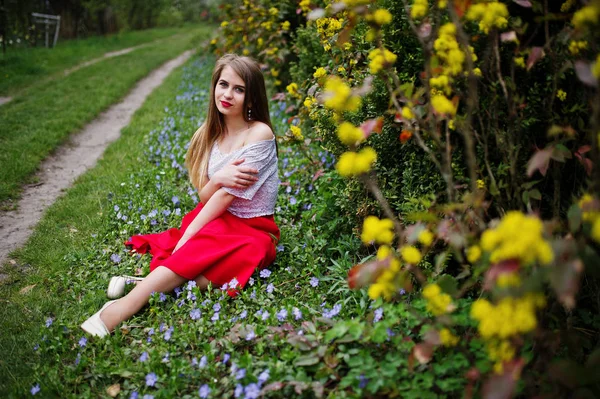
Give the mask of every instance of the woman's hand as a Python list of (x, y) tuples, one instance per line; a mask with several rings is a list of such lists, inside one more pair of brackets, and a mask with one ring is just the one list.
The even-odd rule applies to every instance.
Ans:
[(224, 167), (214, 174), (211, 180), (213, 180), (219, 187), (223, 187), (239, 189), (244, 189), (255, 183), (259, 178), (255, 176), (260, 172), (258, 170), (251, 167), (241, 165), (246, 159), (239, 159), (232, 162), (228, 165)]

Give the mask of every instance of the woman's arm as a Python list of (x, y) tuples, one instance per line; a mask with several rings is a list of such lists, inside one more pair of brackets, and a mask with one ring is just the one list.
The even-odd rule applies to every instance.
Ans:
[(241, 165), (245, 160), (244, 158), (235, 160), (215, 173), (211, 179), (207, 179), (208, 181), (200, 191), (199, 194), (200, 201), (205, 204), (207, 203), (214, 193), (222, 187), (242, 189), (248, 187), (259, 179), (255, 176), (259, 172), (257, 169)]
[(196, 216), (187, 228), (173, 251), (174, 253), (207, 224), (222, 214), (228, 208), (235, 197), (221, 189), (220, 189), (215, 192), (205, 204), (201, 211)]

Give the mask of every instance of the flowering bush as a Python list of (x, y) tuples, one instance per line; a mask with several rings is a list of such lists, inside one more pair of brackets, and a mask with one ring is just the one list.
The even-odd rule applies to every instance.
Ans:
[[(411, 291), (417, 283), (426, 307), (414, 309), (419, 313), (421, 337), (412, 347), (408, 359), (427, 367), (451, 355), (443, 347), (456, 346), (470, 355), (463, 369), (469, 393), (478, 386), (485, 396), (511, 396), (518, 390), (533, 393), (540, 389), (560, 396), (560, 389), (590, 388), (591, 369), (576, 365), (586, 377), (575, 380), (569, 370), (575, 363), (592, 365), (597, 338), (583, 337), (579, 329), (598, 330), (597, 305), (588, 305), (584, 299), (598, 295), (597, 266), (600, 261), (599, 173), (600, 93), (599, 2), (550, 4), (540, 1), (390, 1), (370, 2), (346, 0), (311, 7), (307, 22), (297, 29), (294, 47), (300, 57), (290, 68), (292, 82), (288, 88), (288, 110), (306, 137), (319, 140), (338, 157), (335, 168), (340, 175), (351, 179), (335, 200), (340, 210), (365, 217), (361, 235), (366, 251), (378, 244), (376, 257), (349, 270), (350, 288), (368, 287), (369, 297), (397, 303), (399, 291)], [(585, 348), (570, 358), (564, 353), (571, 339), (585, 344)], [(399, 180), (421, 169), (420, 175), (401, 186)], [(359, 180), (373, 195), (369, 200), (357, 187)], [(577, 325), (556, 322), (567, 317)], [(525, 385), (515, 384), (522, 371)], [(580, 290), (582, 278), (588, 283)]]

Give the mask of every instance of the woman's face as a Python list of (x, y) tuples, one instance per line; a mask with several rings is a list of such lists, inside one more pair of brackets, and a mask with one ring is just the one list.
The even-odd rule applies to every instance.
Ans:
[(245, 83), (237, 73), (229, 66), (225, 66), (221, 73), (221, 74), (214, 90), (215, 98), (215, 102), (218, 110), (224, 115), (229, 117), (243, 115), (243, 110), (245, 95)]

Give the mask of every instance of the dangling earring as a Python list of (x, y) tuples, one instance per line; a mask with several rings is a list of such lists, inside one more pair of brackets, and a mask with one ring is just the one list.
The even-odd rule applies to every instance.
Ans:
[(252, 120), (251, 109), (252, 108), (248, 108), (248, 120)]

